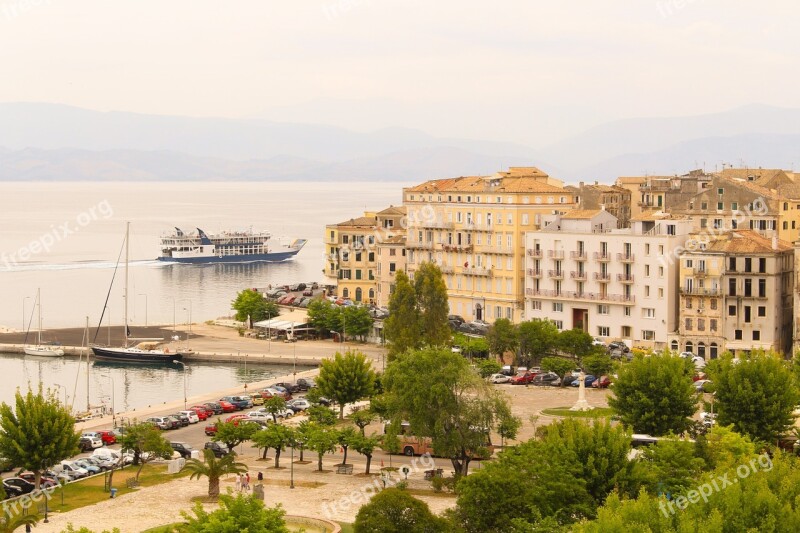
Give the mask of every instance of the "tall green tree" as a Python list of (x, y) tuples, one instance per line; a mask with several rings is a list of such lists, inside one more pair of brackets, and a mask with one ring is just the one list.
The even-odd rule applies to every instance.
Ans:
[(561, 384), (563, 385), (565, 376), (577, 368), (574, 360), (567, 359), (560, 357), (544, 357), (541, 362), (541, 367), (544, 372), (552, 372), (558, 375), (561, 380)]
[(278, 414), (284, 412), (287, 408), (285, 399), (279, 396), (273, 396), (264, 402), (263, 407), (264, 411), (272, 416), (273, 422), (277, 423)]
[(216, 425), (217, 430), (212, 437), (212, 441), (224, 443), (228, 448), (231, 453), (236, 446), (251, 439), (254, 433), (260, 429), (258, 423), (233, 420), (230, 422), (217, 422)]
[(334, 355), (333, 359), (324, 359), (321, 363), (317, 384), (321, 394), (334, 400), (339, 405), (339, 420), (344, 419), (344, 408), (346, 404), (355, 402), (371, 395), (374, 389), (375, 375), (370, 363), (362, 352), (354, 351), (347, 351), (344, 355), (338, 352)]
[(200, 502), (196, 502), (193, 510), (194, 516), (185, 512), (181, 512), (187, 522), (182, 531), (189, 533), (241, 533), (245, 532), (290, 533), (284, 519), (285, 512), (279, 504), (275, 507), (265, 507), (263, 501), (249, 494), (227, 495), (219, 495), (220, 507), (208, 513)]
[(496, 320), (489, 328), (486, 337), (489, 347), (491, 353), (501, 359), (506, 352), (515, 352), (519, 344), (519, 340), (517, 328), (509, 319), (501, 318)]
[(647, 357), (637, 357), (630, 363), (621, 367), (613, 388), (613, 394), (608, 400), (609, 405), (620, 418), (625, 426), (632, 428), (634, 432), (660, 436), (670, 433), (680, 434), (691, 426), (690, 417), (696, 412), (697, 400), (692, 380), (694, 366), (691, 360), (672, 356), (668, 352)]
[(33, 472), (38, 488), (42, 471), (78, 453), (79, 436), (74, 429), (75, 421), (65, 406), (60, 403), (52, 391), (43, 392), (41, 386), (35, 394), (31, 389), (23, 396), (18, 390), (15, 394), (15, 402), (13, 407), (5, 403), (0, 404), (0, 455), (17, 467)]
[(562, 352), (574, 356), (577, 360), (589, 355), (595, 351), (595, 347), (593, 344), (593, 338), (588, 333), (581, 329), (573, 329), (560, 332), (557, 339), (557, 348)]
[(696, 486), (697, 482), (705, 467), (705, 460), (694, 456), (695, 446), (693, 442), (675, 439), (662, 439), (655, 444), (644, 449), (642, 461), (645, 466), (644, 470), (647, 474), (649, 492), (656, 494), (666, 494), (673, 495), (684, 494)]
[(322, 472), (323, 468), (323, 459), (324, 455), (335, 451), (338, 443), (338, 431), (334, 428), (312, 423), (306, 446), (309, 449), (317, 453), (318, 459), (318, 471)]
[(275, 449), (275, 469), (280, 468), (279, 462), (281, 454), (295, 439), (295, 428), (282, 424), (269, 424), (264, 428), (254, 433), (251, 439), (254, 446), (258, 449), (263, 449), (262, 459), (266, 459), (267, 454), (269, 449)]
[(213, 499), (219, 498), (220, 490), (220, 480), (222, 476), (230, 474), (239, 474), (247, 471), (247, 466), (243, 463), (236, 462), (236, 453), (229, 453), (218, 459), (211, 449), (203, 449), (204, 460), (196, 459), (187, 459), (183, 469), (191, 473), (190, 479), (208, 477), (208, 496)]
[(429, 262), (422, 262), (414, 275), (414, 289), (420, 314), (422, 339), (423, 344), (442, 347), (449, 346), (451, 335), (448, 318), (449, 308), (447, 289), (441, 270), (436, 264)]
[(348, 452), (350, 447), (354, 442), (362, 436), (357, 432), (353, 426), (347, 426), (337, 431), (337, 442), (343, 452), (342, 464), (346, 464)]
[(608, 374), (613, 367), (613, 362), (611, 359), (609, 354), (603, 351), (596, 351), (583, 357), (580, 361), (583, 368), (588, 373), (599, 377), (600, 376)]
[(119, 440), (122, 450), (133, 453), (133, 465), (139, 465), (136, 475), (136, 480), (138, 480), (144, 465), (157, 459), (169, 458), (172, 456), (173, 450), (169, 442), (162, 434), (161, 430), (151, 423), (147, 422), (137, 422), (125, 428), (125, 431)]
[(335, 316), (336, 311), (335, 307), (330, 301), (323, 299), (315, 299), (308, 305), (307, 312), (308, 324), (315, 329), (318, 334), (322, 336), (327, 336), (332, 331), (340, 331), (337, 319)]
[(559, 335), (559, 331), (555, 324), (548, 320), (535, 320), (524, 322), (518, 325), (519, 347), (519, 357), (517, 363), (518, 365), (530, 367), (532, 362), (540, 360), (543, 357), (551, 354), (557, 345)]
[(449, 530), (446, 520), (438, 517), (433, 514), (426, 503), (413, 497), (404, 490), (397, 488), (388, 488), (378, 493), (366, 504), (359, 509), (353, 526), (355, 533), (403, 533), (412, 532), (443, 533)]
[(396, 273), (396, 280), (395, 289), (389, 300), (389, 316), (384, 322), (385, 337), (388, 342), (388, 354), (390, 362), (398, 354), (410, 350), (418, 349), (422, 345), (421, 320), (415, 290), (406, 273), (401, 270)]
[(361, 408), (353, 411), (349, 416), (350, 420), (359, 428), (362, 436), (365, 436), (365, 428), (377, 419), (377, 414), (367, 407), (367, 409)]
[(709, 365), (709, 374), (716, 387), (716, 397), (715, 406), (718, 412), (718, 422), (722, 425), (732, 424), (735, 430), (755, 440), (773, 442), (778, 436), (783, 435), (794, 422), (793, 411), (800, 402), (800, 395), (794, 381), (792, 371), (778, 353), (754, 353), (748, 358), (735, 362), (731, 357), (724, 358), (713, 365)]
[(345, 334), (349, 337), (358, 337), (363, 341), (370, 333), (374, 321), (367, 307), (361, 306), (341, 306), (338, 311), (342, 314), (342, 323)]
[(497, 426), (499, 413), (507, 406), (506, 400), (473, 371), (465, 359), (449, 349), (430, 348), (401, 354), (387, 369), (383, 379), (385, 391), (383, 398), (391, 420), (408, 420), (412, 435), (430, 438), (434, 450), (439, 456), (451, 458), (455, 471), (466, 476), (471, 459), (487, 454), (488, 433)]
[(380, 440), (375, 434), (368, 437), (363, 435), (357, 435), (356, 437), (351, 443), (352, 448), (358, 453), (364, 455), (366, 459), (366, 465), (365, 474), (369, 475), (370, 471), (371, 462), (375, 448), (379, 445)]
[(231, 304), (231, 308), (236, 311), (235, 317), (237, 321), (243, 322), (249, 319), (249, 327), (253, 328), (253, 322), (261, 321), (269, 318), (273, 318), (279, 315), (279, 308), (275, 303), (267, 300), (259, 293), (251, 289), (245, 289), (237, 294), (236, 298)]

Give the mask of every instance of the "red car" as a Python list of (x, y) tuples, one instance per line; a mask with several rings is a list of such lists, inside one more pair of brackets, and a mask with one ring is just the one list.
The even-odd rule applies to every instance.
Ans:
[(204, 431), (207, 436), (212, 436), (216, 434), (217, 432), (217, 425), (215, 424), (210, 424), (205, 427)]
[(233, 422), (240, 419), (247, 418), (247, 415), (241, 414), (236, 414), (230, 416), (226, 418), (225, 422)]
[(115, 444), (117, 440), (115, 434), (110, 430), (100, 430), (96, 432), (99, 434), (102, 441), (104, 445), (110, 445)]
[(531, 383), (536, 375), (535, 373), (531, 372), (526, 372), (525, 374), (518, 376), (512, 377), (510, 383), (513, 385), (526, 385)]
[(238, 410), (236, 406), (233, 404), (229, 402), (223, 400), (219, 400), (218, 402), (222, 408), (224, 413), (234, 412)]
[(596, 388), (607, 388), (611, 384), (611, 380), (606, 374), (597, 379), (592, 382), (591, 387)]
[(204, 421), (208, 419), (214, 412), (204, 407), (198, 406), (193, 406), (188, 409), (196, 413), (200, 421)]

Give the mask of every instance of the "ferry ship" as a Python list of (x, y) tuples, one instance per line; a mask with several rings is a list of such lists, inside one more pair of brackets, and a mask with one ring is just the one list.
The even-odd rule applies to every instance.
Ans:
[(177, 226), (174, 233), (161, 237), (161, 255), (157, 258), (162, 261), (184, 263), (214, 263), (223, 262), (228, 263), (261, 261), (276, 262), (290, 259), (298, 253), (306, 243), (306, 239), (296, 239), (289, 245), (270, 246), (271, 233), (267, 232), (227, 232), (209, 235), (197, 227), (197, 234), (186, 234)]

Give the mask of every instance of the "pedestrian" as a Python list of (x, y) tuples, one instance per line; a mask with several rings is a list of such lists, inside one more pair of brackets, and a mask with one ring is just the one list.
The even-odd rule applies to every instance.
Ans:
[(250, 491), (250, 477), (249, 470), (246, 474), (245, 480), (245, 484), (246, 490)]
[(263, 480), (263, 472), (259, 471), (257, 476), (257, 480), (260, 482), (264, 481)]
[(239, 492), (241, 491), (241, 478), (239, 474), (236, 474), (235, 487), (236, 491)]

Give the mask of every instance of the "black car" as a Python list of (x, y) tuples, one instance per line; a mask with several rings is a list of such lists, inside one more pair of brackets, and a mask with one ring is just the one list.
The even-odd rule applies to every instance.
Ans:
[(168, 415), (164, 417), (170, 424), (170, 428), (168, 429), (176, 429), (181, 428), (182, 424), (179, 418), (174, 415)]
[(181, 455), (185, 459), (191, 458), (191, 453), (193, 450), (192, 446), (186, 443), (180, 442), (170, 442), (171, 447)]
[(288, 391), (290, 393), (295, 393), (300, 391), (300, 387), (296, 384), (285, 382), (278, 382), (280, 383), (275, 383), (274, 386), (278, 386), (282, 387)]
[(11, 477), (13, 478), (4, 479), (2, 483), (8, 497), (16, 497), (31, 493), (35, 489), (35, 485), (19, 477)]
[(569, 386), (575, 381), (579, 379), (579, 376), (576, 376), (571, 374), (567, 374), (563, 379), (563, 386)]
[(224, 410), (221, 405), (217, 402), (207, 402), (203, 404), (201, 404), (207, 407), (213, 411), (214, 415), (218, 415), (223, 414)]
[(81, 437), (79, 441), (79, 449), (83, 452), (90, 452), (95, 449), (94, 448), (92, 444), (92, 440), (88, 438), (84, 437)]
[(228, 454), (229, 452), (228, 448), (224, 446), (217, 442), (206, 442), (203, 448), (212, 450), (213, 454), (218, 458), (222, 457)]
[(608, 344), (608, 352), (615, 351), (621, 351), (622, 353), (626, 353), (630, 352), (630, 348), (623, 342), (619, 341), (614, 341)]
[(296, 385), (300, 391), (306, 391), (312, 388), (316, 387), (316, 383), (311, 379), (299, 378)]
[(189, 425), (190, 423), (188, 416), (184, 415), (180, 413), (174, 413), (176, 414), (168, 415), (175, 418), (176, 418), (180, 421), (180, 425), (181, 427), (185, 427)]

